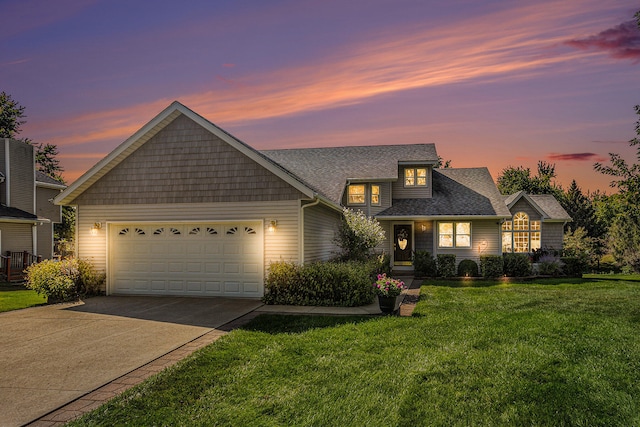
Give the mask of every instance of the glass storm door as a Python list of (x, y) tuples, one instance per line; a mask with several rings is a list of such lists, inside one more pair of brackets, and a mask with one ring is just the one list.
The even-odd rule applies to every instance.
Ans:
[(412, 257), (412, 225), (394, 225), (394, 265), (411, 265)]

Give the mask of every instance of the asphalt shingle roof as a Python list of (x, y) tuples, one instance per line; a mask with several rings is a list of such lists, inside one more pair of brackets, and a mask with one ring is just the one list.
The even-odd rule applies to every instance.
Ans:
[(485, 216), (510, 217), (511, 215), (487, 168), (445, 168), (433, 170), (433, 193), (431, 199), (394, 199), (391, 207), (379, 213), (377, 217), (390, 217), (405, 216), (409, 217), (432, 216)]
[(544, 212), (549, 219), (562, 220), (570, 221), (572, 219), (569, 215), (553, 195), (528, 195)]
[(0, 220), (5, 219), (35, 220), (38, 219), (37, 215), (15, 208), (11, 207), (5, 206), (0, 205)]
[(437, 163), (438, 157), (434, 144), (410, 144), (404, 145), (358, 146), (299, 149), (267, 150), (259, 152), (278, 164), (315, 191), (332, 201), (339, 204), (346, 184), (349, 179), (366, 180), (398, 180), (398, 162)]
[(35, 180), (38, 182), (48, 184), (53, 184), (61, 186), (64, 186), (64, 184), (48, 175), (40, 171), (36, 170)]

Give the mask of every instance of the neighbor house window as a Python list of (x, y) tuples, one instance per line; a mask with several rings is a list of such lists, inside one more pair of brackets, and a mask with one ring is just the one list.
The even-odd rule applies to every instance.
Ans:
[(438, 225), (438, 246), (444, 248), (471, 248), (471, 222), (440, 222)]
[(528, 253), (541, 248), (541, 222), (538, 220), (530, 220), (529, 216), (524, 212), (517, 212), (511, 220), (503, 222), (502, 227), (502, 251), (506, 253), (514, 252), (519, 253)]
[(357, 185), (348, 185), (348, 204), (353, 205), (365, 205), (365, 184), (359, 184)]
[(371, 185), (371, 189), (370, 202), (372, 206), (378, 206), (381, 204), (380, 199), (380, 186), (378, 185)]
[(405, 187), (427, 186), (427, 168), (405, 168), (404, 173), (404, 183)]

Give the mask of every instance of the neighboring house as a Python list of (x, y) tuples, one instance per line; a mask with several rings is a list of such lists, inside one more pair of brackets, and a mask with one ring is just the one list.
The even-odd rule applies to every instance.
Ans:
[[(55, 199), (57, 204), (77, 206), (76, 253), (107, 272), (107, 294), (190, 295), (261, 297), (264, 292), (264, 276), (270, 262), (282, 260), (300, 263), (326, 260), (336, 255), (334, 239), (344, 207), (359, 209), (379, 219), (388, 238), (378, 249), (391, 254), (393, 267), (410, 269), (413, 250), (456, 254), (459, 260), (466, 258), (478, 259), (481, 254), (501, 254), (509, 237), (513, 243), (504, 250), (528, 251), (539, 246), (561, 246), (562, 224), (570, 218), (554, 199), (518, 194), (506, 200), (498, 191), (487, 169), (434, 169), (438, 159), (434, 144), (374, 146), (257, 151), (176, 101), (79, 178)], [(511, 229), (502, 229), (510, 221)], [(529, 216), (527, 223), (520, 212)]]
[(0, 151), (0, 251), (3, 255), (9, 252), (24, 252), (44, 258), (51, 258), (53, 254), (53, 224), (61, 222), (61, 207), (54, 204), (53, 199), (66, 187), (54, 179), (36, 170), (34, 147), (23, 142), (11, 139), (0, 139), (1, 146)]

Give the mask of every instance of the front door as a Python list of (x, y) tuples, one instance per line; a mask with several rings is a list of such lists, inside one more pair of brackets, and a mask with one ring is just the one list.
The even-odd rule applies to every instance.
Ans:
[(394, 232), (394, 265), (405, 265), (407, 266), (412, 264), (412, 250), (413, 246), (412, 239), (412, 225), (408, 224), (397, 224), (393, 226)]

